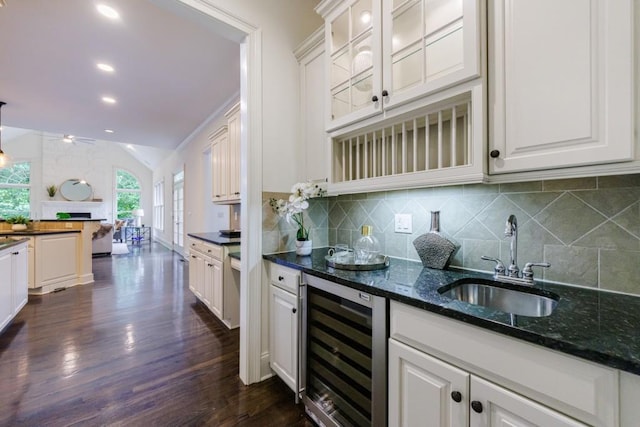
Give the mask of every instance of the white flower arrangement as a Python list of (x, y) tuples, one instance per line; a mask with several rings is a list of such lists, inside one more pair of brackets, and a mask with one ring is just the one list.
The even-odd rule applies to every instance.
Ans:
[(291, 191), (292, 193), (287, 201), (280, 199), (271, 198), (269, 202), (274, 212), (281, 217), (285, 217), (288, 223), (295, 223), (298, 228), (296, 238), (299, 241), (305, 241), (309, 239), (309, 228), (304, 226), (304, 212), (309, 206), (308, 199), (317, 197), (321, 197), (325, 195), (325, 191), (317, 184), (309, 182), (303, 182), (294, 184)]

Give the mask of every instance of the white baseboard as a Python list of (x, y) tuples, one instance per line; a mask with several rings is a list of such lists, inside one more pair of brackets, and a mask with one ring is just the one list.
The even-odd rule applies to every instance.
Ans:
[(269, 362), (269, 352), (263, 352), (260, 357), (260, 381), (263, 381), (274, 376), (274, 372), (271, 370)]
[(80, 275), (78, 278), (78, 284), (84, 285), (85, 284), (94, 283), (94, 277), (93, 273), (88, 273), (86, 274)]
[(158, 243), (159, 243), (164, 246), (168, 249), (173, 250), (173, 244), (170, 242), (168, 242), (163, 239), (158, 238), (154, 238), (153, 240)]

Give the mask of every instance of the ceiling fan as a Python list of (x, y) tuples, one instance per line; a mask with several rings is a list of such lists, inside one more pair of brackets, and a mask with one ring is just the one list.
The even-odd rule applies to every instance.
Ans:
[(62, 134), (64, 135), (54, 137), (49, 139), (71, 144), (71, 143), (76, 144), (79, 142), (83, 143), (92, 144), (95, 142), (95, 139), (80, 137), (69, 134)]

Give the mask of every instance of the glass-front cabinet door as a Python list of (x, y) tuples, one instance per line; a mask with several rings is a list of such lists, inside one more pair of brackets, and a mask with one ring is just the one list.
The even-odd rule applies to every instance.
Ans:
[(327, 129), (334, 129), (344, 125), (377, 114), (381, 109), (381, 98), (380, 93), (381, 77), (380, 4), (379, 0), (357, 0), (355, 1), (346, 1), (337, 6), (325, 19), (326, 50), (328, 54), (328, 77), (330, 101), (327, 106)]
[[(328, 97), (326, 130), (330, 132), (408, 102), (417, 100), (438, 91), (481, 76), (481, 32), (484, 27), (484, 7), (479, 0), (325, 0), (315, 9), (325, 18), (325, 44), (327, 55)], [(418, 108), (429, 103), (427, 99)]]
[(383, 44), (383, 89), (387, 95), (384, 101), (384, 107), (389, 108), (416, 98), (479, 76), (481, 72), (480, 55), (480, 39), (481, 21), (480, 5), (478, 0), (383, 0), (382, 4)]

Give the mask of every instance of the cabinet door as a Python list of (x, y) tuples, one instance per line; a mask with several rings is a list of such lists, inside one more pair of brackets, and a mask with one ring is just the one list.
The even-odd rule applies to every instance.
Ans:
[(212, 259), (210, 265), (209, 269), (211, 273), (212, 294), (210, 302), (210, 306), (211, 310), (219, 319), (223, 320), (224, 311), (223, 310), (223, 263), (216, 259)]
[(471, 398), (470, 427), (495, 427), (509, 426), (516, 427), (534, 427), (538, 426), (553, 427), (577, 427), (586, 425), (528, 399), (472, 375), (471, 380)]
[(28, 250), (26, 245), (23, 245), (20, 249), (13, 251), (13, 276), (14, 298), (14, 314), (15, 316), (26, 303), (28, 298)]
[(228, 139), (226, 130), (226, 126), (223, 132), (216, 137), (212, 142), (211, 154), (212, 158), (212, 184), (213, 202), (226, 201), (228, 197), (228, 171), (227, 167), (228, 149)]
[(520, 0), (490, 0), (489, 5), (489, 100), (490, 112), (489, 139), (493, 153), (489, 163), (491, 174), (625, 161), (633, 159), (633, 7), (632, 0), (561, 0), (524, 1)]
[(328, 101), (326, 106), (327, 114), (327, 130), (331, 130), (379, 113), (382, 107), (381, 84), (382, 69), (381, 56), (381, 43), (380, 0), (353, 0), (345, 2), (325, 17), (325, 44), (327, 55), (327, 75)]
[(14, 315), (13, 302), (13, 294), (11, 280), (5, 280), (7, 278), (11, 278), (12, 272), (12, 256), (11, 249), (8, 249), (1, 253), (0, 254), (0, 277), (6, 278), (0, 284), (0, 331), (10, 322)]
[(393, 339), (389, 339), (389, 426), (414, 426), (437, 427), (460, 426), (468, 426), (469, 384), (469, 374), (459, 369), (401, 343)]
[(480, 50), (481, 12), (478, 0), (411, 0), (406, 2), (396, 1), (383, 1), (382, 21), (383, 31), (383, 89), (388, 94), (384, 101), (384, 107), (388, 108), (470, 79), (480, 76), (481, 72)]
[(35, 239), (31, 238), (28, 247), (28, 288), (36, 288), (35, 277), (35, 259), (34, 240)]
[(285, 291), (273, 285), (270, 285), (270, 343), (269, 350), (271, 367), (276, 373), (294, 392), (298, 392), (297, 376), (298, 372), (298, 334), (297, 299), (295, 295)]
[(35, 244), (36, 259), (35, 278), (36, 286), (39, 287), (60, 282), (77, 277), (78, 265), (78, 261), (77, 257), (68, 255), (77, 253), (78, 241), (78, 236), (75, 232), (71, 234), (58, 234), (47, 236), (37, 236)]
[(203, 258), (203, 270), (202, 301), (205, 305), (211, 309), (212, 304), (213, 292), (214, 285), (213, 282), (213, 266), (212, 262), (210, 258)]
[(198, 253), (192, 252), (190, 256), (189, 269), (189, 287), (191, 291), (195, 294), (198, 299), (202, 300), (203, 298), (202, 292), (203, 288), (204, 274), (204, 260)]
[(301, 126), (301, 139), (304, 143), (305, 180), (326, 182), (329, 174), (329, 144), (325, 130), (324, 116), (325, 94), (323, 85), (318, 83), (325, 81), (324, 38), (321, 33), (314, 42), (318, 44), (313, 48), (306, 50), (304, 54), (298, 58), (299, 64), (299, 73), (301, 97), (300, 108), (302, 121)]
[(227, 113), (228, 145), (228, 194), (227, 201), (240, 201), (240, 149), (241, 139), (240, 112), (239, 103)]

